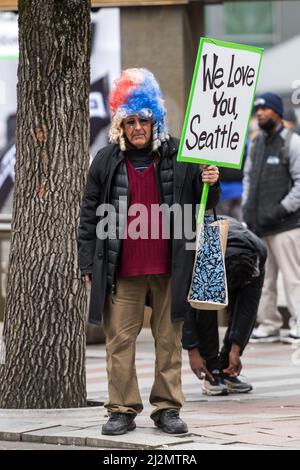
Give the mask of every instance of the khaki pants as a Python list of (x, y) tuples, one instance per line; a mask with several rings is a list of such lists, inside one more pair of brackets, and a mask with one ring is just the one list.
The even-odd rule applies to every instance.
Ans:
[(291, 315), (289, 326), (291, 330), (296, 327), (297, 319), (297, 311), (300, 307), (300, 229), (296, 229), (263, 238), (268, 250), (268, 255), (266, 263), (266, 267), (265, 280), (258, 312), (259, 329), (263, 332), (269, 335), (277, 335), (283, 323), (282, 317), (277, 308), (277, 283), (278, 271), (281, 270), (285, 293), (287, 301), (287, 306)]
[(135, 357), (136, 339), (143, 326), (145, 301), (147, 292), (151, 292), (152, 305), (151, 328), (155, 343), (155, 353), (156, 357), (154, 382), (150, 396), (150, 402), (155, 408), (151, 415), (152, 419), (160, 410), (168, 408), (178, 409), (182, 407), (184, 399), (181, 386), (181, 340), (182, 322), (171, 323), (171, 288), (170, 275), (145, 275), (133, 277), (117, 279), (116, 294), (107, 298), (104, 315), (104, 326), (106, 337), (107, 367), (109, 399), (105, 406), (111, 412), (132, 413), (136, 414), (142, 411), (143, 406), (138, 387), (135, 364)]

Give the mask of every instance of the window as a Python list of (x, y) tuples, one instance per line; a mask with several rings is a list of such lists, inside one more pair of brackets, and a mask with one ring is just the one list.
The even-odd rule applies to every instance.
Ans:
[(268, 47), (279, 42), (279, 26), (278, 3), (270, 1), (261, 1), (259, 2), (229, 2), (219, 6), (207, 6), (205, 10), (205, 20), (206, 36), (212, 37), (229, 41), (238, 42)]

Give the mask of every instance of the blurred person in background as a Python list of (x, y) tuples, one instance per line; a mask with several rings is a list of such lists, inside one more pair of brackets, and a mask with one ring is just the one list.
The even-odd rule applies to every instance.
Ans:
[[(244, 170), (242, 206), (244, 219), (249, 229), (261, 237), (267, 246), (268, 252), (266, 267), (265, 281), (258, 313), (259, 326), (254, 331), (251, 338), (251, 342), (274, 342), (279, 340), (289, 343), (300, 343), (300, 339), (297, 329), (297, 314), (300, 304), (300, 137), (295, 133), (285, 128), (283, 122), (283, 105), (280, 97), (272, 93), (264, 93), (255, 100), (254, 107), (258, 124), (261, 130), (254, 139), (250, 146)], [(280, 330), (283, 324), (283, 319), (277, 307), (277, 281), (279, 269), (281, 271), (288, 309), (291, 315), (289, 322), (289, 331), (287, 336), (281, 337)]]
[(291, 130), (299, 134), (300, 132), (299, 124), (296, 113), (294, 109), (295, 108), (289, 108), (284, 111), (283, 119), (283, 123), (286, 128)]

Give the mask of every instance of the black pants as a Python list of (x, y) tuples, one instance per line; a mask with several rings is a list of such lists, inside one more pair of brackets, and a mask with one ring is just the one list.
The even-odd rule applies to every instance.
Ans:
[(219, 341), (217, 312), (211, 311), (192, 311), (184, 325), (182, 342), (185, 349), (198, 348), (201, 355), (206, 361), (208, 370), (212, 371), (215, 369), (221, 370), (227, 368), (232, 343), (236, 343), (240, 346), (242, 354), (248, 342), (254, 327), (264, 279), (264, 272), (259, 276), (252, 279), (251, 282), (240, 288), (229, 292), (228, 321), (228, 327), (225, 336), (221, 352), (219, 354)]

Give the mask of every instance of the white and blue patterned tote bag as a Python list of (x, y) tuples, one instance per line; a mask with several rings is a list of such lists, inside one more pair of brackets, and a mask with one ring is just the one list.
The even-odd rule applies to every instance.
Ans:
[(204, 216), (204, 222), (197, 227), (196, 253), (191, 285), (188, 297), (188, 301), (193, 308), (205, 310), (219, 310), (225, 308), (228, 304), (228, 298), (227, 283), (225, 265), (225, 254), (229, 224), (227, 219), (214, 215), (214, 216)]

